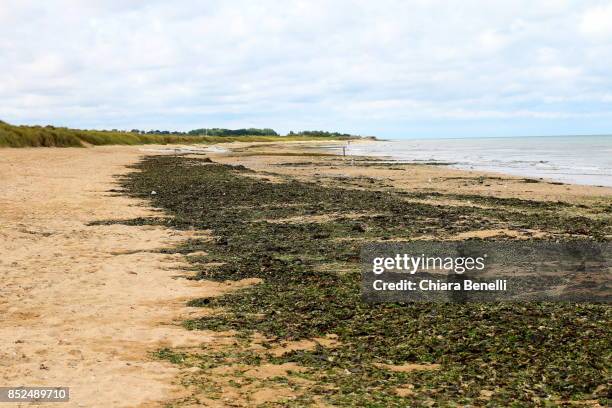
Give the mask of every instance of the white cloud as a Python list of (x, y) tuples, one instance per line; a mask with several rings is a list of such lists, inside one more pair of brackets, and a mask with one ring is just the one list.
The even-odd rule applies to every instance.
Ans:
[(344, 1), (181, 1), (54, 1), (3, 1), (0, 10), (0, 119), (18, 123), (49, 123), (88, 127), (151, 128), (185, 129), (204, 126), (277, 126), (281, 131), (310, 127), (346, 127), (369, 130), (384, 122), (386, 126), (405, 126), (405, 121), (438, 118), (572, 118), (606, 114), (612, 82), (611, 65), (612, 33), (608, 21), (612, 21), (612, 6), (598, 1), (529, 1), (497, 2), (470, 0), (460, 2), (414, 0)]
[(489, 30), (484, 32), (479, 36), (479, 40), (483, 48), (488, 51), (497, 51), (501, 49), (507, 45), (511, 40), (510, 36), (506, 36), (492, 30)]
[(599, 38), (610, 39), (612, 36), (612, 3), (600, 5), (587, 9), (583, 14), (580, 23), (580, 29), (583, 34), (595, 38)]

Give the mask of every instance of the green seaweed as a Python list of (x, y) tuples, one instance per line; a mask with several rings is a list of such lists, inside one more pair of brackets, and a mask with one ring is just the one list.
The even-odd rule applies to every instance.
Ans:
[[(207, 256), (188, 257), (199, 279), (222, 280), (261, 278), (263, 283), (219, 297), (195, 299), (188, 304), (216, 309), (217, 313), (183, 323), (190, 330), (236, 330), (245, 338), (255, 332), (263, 334), (269, 343), (318, 337), (333, 334), (339, 338), (339, 346), (289, 352), (280, 357), (262, 354), (259, 358), (271, 363), (294, 362), (310, 369), (308, 374), (314, 385), (306, 388), (292, 406), (308, 406), (315, 397), (341, 406), (474, 405), (506, 406), (561, 405), (564, 400), (594, 398), (605, 404), (610, 402), (609, 375), (611, 357), (610, 306), (598, 304), (541, 303), (517, 304), (364, 304), (360, 297), (359, 249), (364, 242), (392, 239), (414, 240), (426, 235), (448, 236), (455, 233), (486, 228), (539, 228), (555, 237), (569, 233), (598, 240), (610, 234), (610, 222), (580, 216), (564, 217), (554, 212), (565, 204), (473, 196), (468, 199), (501, 204), (494, 209), (410, 202), (416, 196), (388, 190), (339, 188), (292, 180), (276, 184), (245, 176), (246, 168), (217, 164), (202, 164), (199, 159), (159, 156), (146, 158), (121, 182), (128, 194), (152, 200), (152, 204), (165, 210), (170, 218), (125, 220), (132, 224), (159, 223), (173, 228), (211, 230), (214, 239), (192, 239), (171, 250), (182, 253), (205, 251)], [(377, 364), (439, 363), (442, 369), (430, 371), (394, 372), (380, 368)], [(214, 357), (211, 352), (192, 357), (221, 364), (232, 364), (243, 357)], [(309, 221), (309, 216), (360, 213), (359, 217), (340, 216), (326, 221)], [(179, 363), (188, 358), (165, 349), (158, 357)], [(414, 384), (414, 393), (401, 397), (393, 391), (402, 384)], [(301, 216), (300, 222), (282, 222), (283, 218)], [(252, 356), (242, 356), (252, 364)], [(538, 210), (526, 213), (524, 207)]]

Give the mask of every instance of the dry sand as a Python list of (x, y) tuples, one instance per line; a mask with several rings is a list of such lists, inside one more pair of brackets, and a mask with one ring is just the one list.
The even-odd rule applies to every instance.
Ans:
[(174, 381), (178, 372), (177, 366), (151, 358), (150, 353), (164, 346), (208, 345), (222, 340), (213, 335), (185, 330), (177, 323), (198, 310), (185, 307), (187, 299), (221, 293), (230, 289), (229, 285), (177, 279), (183, 261), (181, 257), (153, 252), (157, 249), (171, 246), (191, 235), (157, 227), (110, 226), (87, 226), (93, 220), (124, 219), (155, 214), (142, 202), (107, 192), (116, 186), (115, 176), (129, 171), (126, 166), (135, 163), (145, 153), (136, 147), (0, 149), (0, 277), (0, 386), (70, 386), (71, 402), (61, 406), (92, 407), (155, 406), (154, 401), (163, 401), (179, 396), (182, 390)]

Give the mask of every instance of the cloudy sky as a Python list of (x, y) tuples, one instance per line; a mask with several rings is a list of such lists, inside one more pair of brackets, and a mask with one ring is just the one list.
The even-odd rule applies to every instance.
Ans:
[(89, 128), (154, 129), (185, 130), (201, 127), (272, 127), (282, 132), (303, 129), (322, 129), (391, 137), (485, 136), (612, 133), (612, 1), (516, 0), (480, 0), (444, 1), (408, 0), (344, 1), (340, 0), (276, 1), (154, 1), (148, 0), (48, 1), (0, 0), (0, 119), (17, 124), (49, 124)]

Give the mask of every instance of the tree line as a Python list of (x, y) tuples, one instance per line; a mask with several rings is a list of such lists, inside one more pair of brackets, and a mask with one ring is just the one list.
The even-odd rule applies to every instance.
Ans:
[[(246, 128), (236, 129), (214, 128), (200, 128), (185, 132), (161, 130), (146, 130), (132, 129), (130, 133), (161, 135), (179, 135), (202, 136), (280, 136), (280, 134), (273, 129), (269, 128)], [(317, 138), (350, 139), (360, 137), (346, 133), (333, 132), (318, 130), (305, 130), (303, 131), (290, 131), (287, 136), (298, 136)]]

